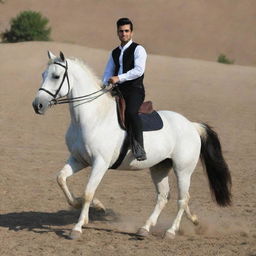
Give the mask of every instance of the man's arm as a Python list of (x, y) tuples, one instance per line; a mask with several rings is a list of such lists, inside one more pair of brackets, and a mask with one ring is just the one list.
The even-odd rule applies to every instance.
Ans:
[(115, 66), (114, 61), (112, 57), (112, 53), (111, 53), (108, 60), (102, 80), (104, 85), (108, 85), (109, 81), (110, 83), (109, 79), (114, 75)]

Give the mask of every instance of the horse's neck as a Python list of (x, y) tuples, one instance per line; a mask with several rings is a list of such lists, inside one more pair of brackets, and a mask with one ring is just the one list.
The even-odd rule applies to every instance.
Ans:
[[(101, 96), (85, 104), (86, 100), (70, 103), (71, 123), (82, 125), (88, 128), (97, 128), (101, 124), (108, 123), (103, 121), (107, 119), (110, 121), (114, 119), (114, 115), (116, 115), (115, 101), (113, 99), (107, 92)], [(99, 81), (91, 74), (89, 70), (87, 72), (80, 67), (72, 70), (72, 89), (70, 95), (71, 98), (79, 97), (93, 93), (100, 90)], [(96, 96), (101, 93), (100, 91)]]

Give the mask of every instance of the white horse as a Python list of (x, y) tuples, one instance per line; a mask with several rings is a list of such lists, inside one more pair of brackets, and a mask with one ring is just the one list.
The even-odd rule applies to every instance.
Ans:
[[(71, 155), (62, 170), (58, 173), (57, 181), (64, 193), (69, 204), (74, 207), (82, 206), (80, 217), (70, 234), (70, 239), (75, 239), (81, 236), (83, 225), (87, 224), (89, 220), (88, 216), (89, 208), (92, 203), (98, 207), (105, 209), (100, 201), (94, 198), (94, 194), (104, 175), (118, 158), (126, 133), (119, 126), (115, 101), (107, 89), (101, 89), (101, 82), (82, 62), (75, 59), (65, 59), (62, 52), (58, 58), (48, 51), (49, 61), (47, 68), (43, 74), (43, 82), (33, 102), (34, 111), (38, 114), (44, 114), (48, 107), (57, 103), (69, 103), (71, 122), (66, 135), (66, 143)], [(153, 182), (156, 188), (157, 198), (154, 210), (143, 226), (138, 231), (138, 235), (145, 236), (149, 233), (151, 227), (155, 225), (160, 214), (169, 199), (169, 192), (168, 173), (172, 167), (177, 177), (178, 187), (178, 212), (171, 226), (165, 233), (165, 237), (173, 238), (179, 229), (182, 216), (185, 210), (186, 215), (194, 224), (198, 224), (197, 216), (191, 214), (188, 204), (189, 198), (189, 191), (191, 176), (195, 168), (200, 156), (206, 169), (211, 191), (217, 203), (221, 206), (227, 206), (231, 204), (231, 176), (227, 165), (222, 155), (220, 143), (217, 135), (207, 124), (195, 123), (191, 122), (181, 115), (170, 111), (157, 111), (163, 120), (163, 129), (144, 133), (144, 142), (148, 160), (142, 161), (136, 161), (130, 149), (118, 169), (142, 169), (149, 168)], [(91, 174), (82, 199), (75, 198), (67, 186), (66, 179), (75, 173), (91, 165)]]

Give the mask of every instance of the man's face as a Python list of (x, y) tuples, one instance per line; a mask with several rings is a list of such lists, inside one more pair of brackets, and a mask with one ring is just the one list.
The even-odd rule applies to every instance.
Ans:
[(132, 32), (129, 24), (125, 25), (123, 25), (118, 27), (118, 29), (117, 33), (122, 45), (124, 45), (129, 41), (131, 40), (133, 34)]

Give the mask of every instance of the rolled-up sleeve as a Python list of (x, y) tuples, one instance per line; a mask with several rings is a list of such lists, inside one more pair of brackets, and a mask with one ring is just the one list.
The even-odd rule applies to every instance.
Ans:
[(140, 45), (138, 45), (135, 50), (134, 55), (134, 68), (125, 73), (118, 75), (120, 81), (118, 82), (120, 83), (124, 83), (122, 82), (133, 80), (143, 75), (145, 71), (146, 62), (147, 56), (147, 54), (144, 48)]

